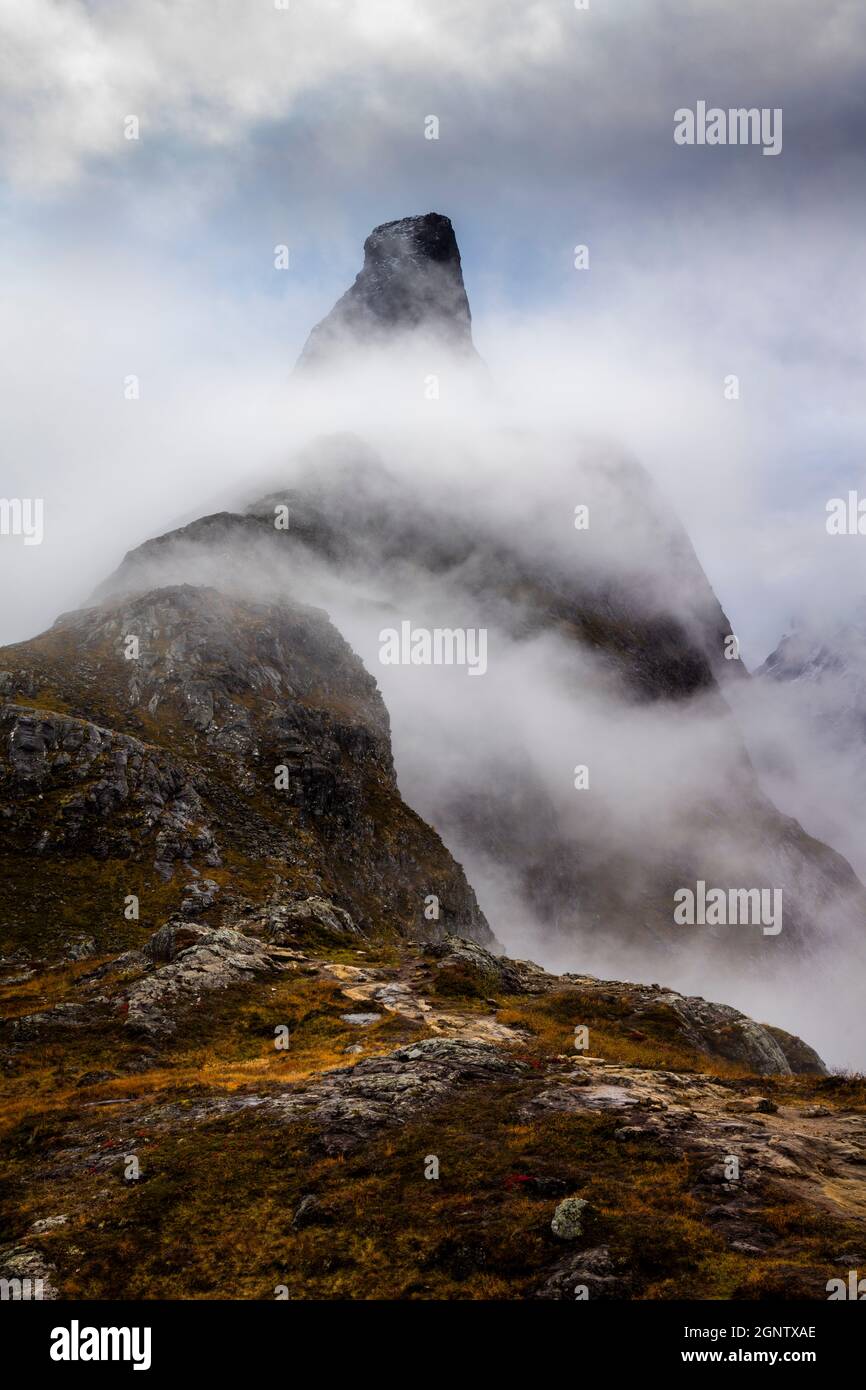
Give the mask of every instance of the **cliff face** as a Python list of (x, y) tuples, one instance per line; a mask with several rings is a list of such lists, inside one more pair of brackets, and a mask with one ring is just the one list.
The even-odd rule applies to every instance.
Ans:
[[(401, 800), (394, 773), (387, 713), (373, 680), (321, 611), (302, 606), (239, 603), (210, 588), (166, 587), (62, 617), (46, 635), (0, 652), (4, 704), (0, 713), (0, 850), (8, 883), (4, 944), (61, 944), (71, 931), (84, 928), (101, 945), (135, 937), (134, 924), (123, 916), (126, 896), (138, 896), (141, 922), (155, 928), (166, 914), (206, 902), (210, 921), (232, 923), (242, 914), (315, 896), (335, 900), (364, 931), (395, 937), (453, 929), (489, 942), (491, 934), (461, 871), (437, 837)], [(425, 899), (438, 898), (439, 916), (425, 918)]]

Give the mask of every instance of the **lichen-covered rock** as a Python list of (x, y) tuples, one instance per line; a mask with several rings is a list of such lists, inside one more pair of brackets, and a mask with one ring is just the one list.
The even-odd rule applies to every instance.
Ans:
[(302, 1198), (294, 1214), (292, 1221), (292, 1229), (299, 1230), (322, 1219), (323, 1214), (321, 1201), (313, 1194), (306, 1194)]
[(354, 938), (363, 938), (364, 934), (347, 912), (328, 900), (318, 896), (310, 896), (302, 901), (278, 907), (268, 925), (267, 938), (277, 945), (291, 945), (301, 941), (308, 943), (319, 941), (345, 941)]
[(219, 892), (219, 886), (214, 879), (204, 878), (187, 886), (180, 910), (183, 915), (191, 917), (212, 907)]
[(279, 967), (261, 942), (228, 928), (211, 928), (185, 922), (180, 924), (166, 923), (146, 944), (143, 954), (155, 964), (152, 972), (130, 986), (127, 995), (126, 1027), (158, 1038), (170, 1036), (176, 1030), (180, 1016), (196, 1003), (202, 993), (250, 982), (256, 978), (276, 973)]
[(70, 939), (66, 944), (66, 960), (77, 961), (85, 960), (96, 954), (97, 948), (95, 939), (88, 935), (83, 935)]
[(40, 1252), (20, 1246), (6, 1248), (0, 1252), (0, 1283), (3, 1287), (3, 1298), (15, 1301), (45, 1301), (59, 1299), (59, 1294), (56, 1285), (56, 1271)]
[(699, 997), (688, 997), (669, 992), (658, 996), (658, 1001), (669, 1006), (682, 1022), (684, 1036), (702, 1050), (711, 1052), (742, 1064), (759, 1075), (792, 1075), (792, 1068), (780, 1044), (770, 1031), (730, 1006), (711, 1003)]
[(628, 1296), (628, 1282), (617, 1273), (608, 1246), (600, 1246), (568, 1254), (556, 1265), (533, 1296), (540, 1299), (570, 1300), (623, 1298)]
[(801, 1038), (769, 1024), (763, 1024), (762, 1027), (775, 1039), (787, 1060), (792, 1072), (796, 1075), (827, 1075), (827, 1068), (817, 1052)]
[(551, 1223), (551, 1230), (559, 1239), (569, 1241), (577, 1239), (584, 1233), (585, 1223), (591, 1211), (588, 1201), (582, 1198), (566, 1198), (557, 1205)]
[(172, 918), (161, 926), (141, 947), (140, 953), (150, 965), (157, 965), (173, 961), (180, 953), (190, 947), (212, 940), (215, 936), (214, 929), (176, 918)]
[(499, 992), (513, 994), (523, 992), (522, 979), (513, 962), (504, 957), (497, 957), (478, 943), (453, 934), (449, 934), (439, 940), (424, 945), (424, 954), (436, 963), (433, 970), (434, 986), (438, 993), (450, 995), (482, 995)]
[(520, 1076), (527, 1070), (524, 1064), (501, 1049), (483, 1042), (433, 1038), (366, 1059), (349, 1068), (331, 1072), (296, 1092), (264, 1103), (286, 1120), (302, 1118), (320, 1127), (322, 1147), (329, 1153), (347, 1152), (366, 1140), (378, 1129), (400, 1123), (436, 1107), (460, 1088), (490, 1084)]
[(165, 865), (201, 854), (218, 863), (215, 838), (204, 809), (194, 772), (182, 761), (137, 739), (82, 719), (17, 705), (0, 706), (0, 807), (8, 825), (9, 843), (46, 858), (60, 853), (89, 853), (99, 857), (131, 857), (141, 851)]
[(63, 1037), (69, 1030), (82, 1027), (87, 1022), (87, 1011), (85, 1005), (75, 1002), (61, 1002), (52, 1009), (15, 1018), (6, 1025), (16, 1042), (27, 1042), (46, 1038)]
[(701, 1054), (728, 1060), (757, 1075), (826, 1074), (826, 1067), (816, 1052), (781, 1030), (758, 1023), (731, 1006), (715, 1003), (698, 996), (686, 996), (657, 985), (645, 985), (567, 974), (562, 977), (562, 982), (573, 982), (576, 990), (590, 1002), (597, 999), (634, 1028), (667, 1022), (682, 1041)]

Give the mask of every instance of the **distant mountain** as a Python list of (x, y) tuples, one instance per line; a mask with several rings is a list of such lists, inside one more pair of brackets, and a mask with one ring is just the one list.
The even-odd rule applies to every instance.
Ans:
[(809, 683), (816, 690), (826, 681), (842, 679), (850, 692), (852, 703), (866, 698), (866, 622), (845, 621), (836, 624), (831, 632), (797, 628), (784, 636), (756, 673), (777, 681)]
[(854, 603), (847, 617), (796, 623), (756, 672), (749, 696), (742, 701), (742, 719), (755, 758), (775, 797), (848, 856), (861, 875), (866, 874), (866, 611)]

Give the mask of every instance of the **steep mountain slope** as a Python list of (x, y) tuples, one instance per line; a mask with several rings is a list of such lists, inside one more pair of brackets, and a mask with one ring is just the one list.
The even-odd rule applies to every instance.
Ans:
[(798, 700), (824, 741), (858, 757), (866, 735), (866, 607), (861, 603), (850, 617), (832, 622), (804, 624), (785, 635), (755, 674), (757, 679), (796, 689)]
[[(41, 637), (0, 651), (0, 687), (6, 702), (0, 709), (0, 855), (6, 888), (0, 937), (5, 946), (61, 950), (78, 930), (103, 949), (119, 941), (135, 942), (172, 912), (208, 909), (208, 921), (230, 924), (241, 914), (316, 897), (332, 900), (350, 913), (360, 930), (388, 935), (431, 935), (448, 928), (488, 942), (493, 938), (462, 873), (437, 837), (402, 801), (395, 783), (387, 713), (373, 681), (321, 611), (298, 605), (242, 604), (210, 588), (164, 588), (66, 615)], [(425, 899), (432, 894), (439, 900), (439, 918), (425, 919)], [(124, 916), (128, 897), (138, 898), (139, 919)]]

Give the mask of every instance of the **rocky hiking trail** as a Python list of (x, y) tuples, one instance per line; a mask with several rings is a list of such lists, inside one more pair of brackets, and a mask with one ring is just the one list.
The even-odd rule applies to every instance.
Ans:
[[(314, 899), (255, 935), (178, 919), (157, 931), (139, 952), (64, 967), (64, 998), (4, 1025), (9, 1200), (20, 1215), (1, 1259), (5, 1273), (40, 1275), (57, 1297), (272, 1297), (279, 1284), (293, 1297), (826, 1297), (826, 1281), (866, 1262), (866, 1113), (863, 1082), (829, 1075), (806, 1044), (727, 1009), (652, 986), (546, 974), (539, 966), (495, 956), (475, 942), (452, 936), (425, 945), (376, 946), (334, 904)], [(329, 945), (305, 943), (298, 922), (334, 933)], [(588, 1026), (590, 1051), (574, 1050), (574, 1029)], [(289, 1050), (274, 1048), (275, 1028), (288, 1024)]]

